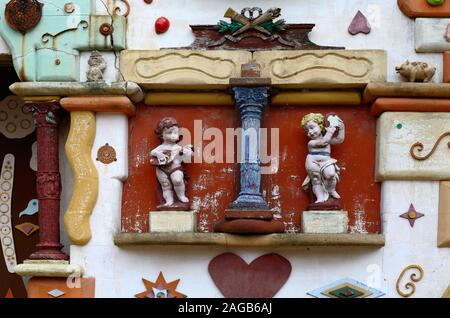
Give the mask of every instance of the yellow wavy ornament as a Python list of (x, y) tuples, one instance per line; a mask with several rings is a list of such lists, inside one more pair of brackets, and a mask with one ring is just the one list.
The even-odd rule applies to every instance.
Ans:
[(91, 152), (95, 138), (96, 128), (96, 118), (94, 112), (86, 111), (75, 111), (71, 113), (71, 125), (69, 135), (65, 147), (68, 160), (71, 166), (74, 178), (73, 191), (69, 205), (64, 217), (65, 228), (69, 238), (74, 245), (85, 245), (91, 240), (91, 233), (89, 220), (96, 203), (98, 195), (98, 173), (91, 157)]
[[(424, 271), (422, 267), (419, 265), (414, 264), (406, 267), (401, 273), (397, 281), (396, 288), (399, 295), (406, 298), (411, 296), (415, 293), (416, 289), (416, 287), (414, 283), (418, 282), (422, 279), (424, 275)], [(410, 270), (414, 270), (418, 271), (419, 276), (415, 272), (410, 275), (410, 279), (412, 282), (408, 281), (404, 286), (406, 291), (404, 292), (402, 291), (400, 287), (401, 281), (406, 272)]]

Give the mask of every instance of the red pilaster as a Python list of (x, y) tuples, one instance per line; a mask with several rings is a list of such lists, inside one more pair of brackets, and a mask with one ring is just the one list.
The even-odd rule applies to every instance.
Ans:
[(46, 102), (27, 102), (27, 108), (32, 111), (37, 131), (37, 192), (39, 203), (39, 241), (36, 252), (28, 258), (38, 260), (67, 260), (69, 257), (64, 253), (60, 251), (63, 246), (60, 242), (60, 206), (61, 184), (59, 169), (59, 147), (58, 128), (60, 107), (57, 101), (50, 101)]

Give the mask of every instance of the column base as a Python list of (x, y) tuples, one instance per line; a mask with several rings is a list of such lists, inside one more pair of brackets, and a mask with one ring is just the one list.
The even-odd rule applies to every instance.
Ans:
[(269, 210), (268, 204), (267, 203), (263, 198), (261, 195), (256, 195), (258, 194), (253, 195), (247, 194), (241, 194), (236, 200), (229, 205), (229, 209), (232, 210)]
[(45, 249), (37, 251), (29, 256), (30, 261), (31, 260), (69, 260), (69, 256), (63, 252), (59, 250), (56, 250)]
[(263, 234), (284, 233), (285, 229), (284, 224), (280, 221), (275, 220), (247, 219), (241, 218), (243, 219), (226, 220), (220, 221), (214, 225), (214, 232), (224, 233), (241, 234)]
[(272, 220), (273, 218), (273, 212), (269, 210), (246, 210), (232, 209), (228, 209), (226, 210), (225, 211), (225, 220), (229, 221), (239, 219), (246, 219), (267, 220)]
[(47, 277), (68, 277), (72, 276), (77, 277), (82, 277), (83, 270), (80, 266), (76, 265), (71, 265), (68, 261), (56, 260), (24, 260), (23, 264), (20, 264), (15, 267), (15, 271), (17, 275), (24, 276)]
[(302, 215), (301, 222), (302, 233), (311, 234), (348, 234), (348, 211), (304, 211)]

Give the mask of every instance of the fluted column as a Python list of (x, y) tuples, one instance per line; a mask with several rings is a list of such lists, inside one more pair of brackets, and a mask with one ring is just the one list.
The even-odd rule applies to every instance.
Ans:
[(214, 230), (218, 232), (248, 234), (267, 234), (284, 232), (284, 226), (282, 222), (273, 219), (273, 214), (261, 193), (260, 133), (261, 119), (264, 108), (268, 106), (271, 78), (260, 78), (260, 65), (251, 63), (242, 65), (241, 77), (230, 79), (236, 107), (239, 111), (242, 124), (240, 170), (240, 191), (236, 200), (232, 202), (224, 212), (224, 219), (215, 223)]
[(233, 89), (236, 105), (240, 113), (242, 124), (242, 135), (241, 142), (242, 156), (240, 166), (241, 173), (240, 178), (241, 189), (238, 198), (230, 205), (230, 209), (243, 209), (264, 210), (268, 209), (268, 205), (263, 198), (260, 190), (261, 184), (261, 178), (260, 157), (259, 153), (260, 145), (260, 124), (262, 112), (265, 106), (267, 106), (269, 93), (269, 87), (235, 87)]

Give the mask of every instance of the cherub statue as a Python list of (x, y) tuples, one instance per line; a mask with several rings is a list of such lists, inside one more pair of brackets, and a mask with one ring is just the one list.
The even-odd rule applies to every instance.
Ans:
[(316, 200), (314, 204), (326, 204), (330, 197), (335, 199), (336, 203), (340, 196), (336, 190), (336, 186), (339, 181), (340, 169), (337, 164), (337, 160), (331, 157), (331, 145), (344, 143), (345, 135), (345, 126), (343, 121), (335, 114), (329, 114), (326, 118), (323, 114), (310, 113), (302, 118), (301, 125), (310, 140), (308, 143), (308, 153), (305, 165), (307, 172), (307, 176), (302, 186), (307, 191), (311, 186)]
[(151, 151), (151, 163), (156, 166), (156, 174), (162, 190), (162, 195), (165, 203), (157, 207), (160, 208), (174, 207), (175, 202), (174, 191), (178, 199), (182, 204), (180, 205), (187, 207), (189, 200), (186, 196), (185, 177), (183, 167), (183, 162), (189, 161), (193, 154), (193, 145), (182, 146), (177, 143), (180, 141), (180, 127), (176, 119), (172, 117), (164, 117), (159, 122), (155, 131), (163, 143)]
[(88, 62), (89, 68), (87, 72), (87, 81), (90, 82), (102, 82), (104, 81), (103, 77), (103, 73), (105, 70), (107, 66), (107, 64), (101, 53), (97, 51), (93, 51), (90, 56)]

